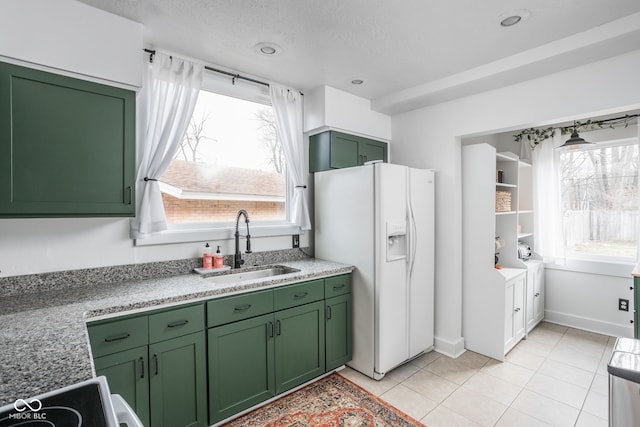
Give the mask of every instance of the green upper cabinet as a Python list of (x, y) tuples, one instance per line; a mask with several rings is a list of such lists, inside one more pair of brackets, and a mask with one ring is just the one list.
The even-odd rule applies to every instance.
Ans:
[(369, 161), (378, 160), (387, 161), (387, 143), (366, 138), (334, 131), (326, 131), (309, 137), (309, 172), (315, 172), (332, 169), (351, 167), (361, 165)]
[(0, 62), (0, 217), (42, 217), (135, 216), (135, 92), (6, 63)]

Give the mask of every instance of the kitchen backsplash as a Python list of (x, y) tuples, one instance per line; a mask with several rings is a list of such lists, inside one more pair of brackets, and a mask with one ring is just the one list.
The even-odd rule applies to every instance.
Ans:
[[(194, 268), (202, 267), (202, 258), (197, 258), (165, 261), (73, 270), (25, 275), (4, 277), (0, 278), (0, 297), (16, 296), (30, 293), (64, 289), (106, 283), (166, 277), (190, 273)], [(242, 254), (246, 266), (270, 264), (292, 260), (308, 258), (309, 248), (300, 248)], [(225, 265), (233, 265), (233, 255), (226, 255), (224, 259)]]

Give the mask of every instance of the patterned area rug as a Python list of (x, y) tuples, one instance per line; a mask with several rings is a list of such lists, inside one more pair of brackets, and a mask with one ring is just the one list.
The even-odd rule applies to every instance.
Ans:
[(329, 376), (253, 411), (224, 425), (226, 427), (415, 427), (424, 425), (356, 385), (338, 374), (334, 373)]

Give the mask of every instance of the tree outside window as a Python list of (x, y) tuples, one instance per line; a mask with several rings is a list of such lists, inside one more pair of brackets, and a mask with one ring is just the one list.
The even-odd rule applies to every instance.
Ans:
[(169, 167), (160, 180), (163, 201), (168, 223), (177, 224), (204, 222), (233, 222), (239, 209), (248, 210), (252, 221), (281, 221), (286, 219), (286, 168), (283, 151), (277, 138), (272, 106), (205, 91), (201, 91), (191, 120), (181, 145)]
[(638, 178), (639, 151), (637, 142), (613, 145), (599, 144), (580, 150), (568, 150), (560, 154), (562, 206), (566, 248), (567, 252), (576, 255), (601, 255), (628, 258), (635, 258), (639, 229)]

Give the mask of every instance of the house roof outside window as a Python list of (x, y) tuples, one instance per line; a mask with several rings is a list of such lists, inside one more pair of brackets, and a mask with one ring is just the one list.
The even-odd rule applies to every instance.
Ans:
[(160, 179), (160, 187), (162, 192), (167, 193), (175, 197), (185, 199), (228, 200), (278, 201), (284, 201), (286, 188), (284, 175), (275, 172), (224, 166), (212, 164), (192, 162), (181, 160), (173, 160), (171, 164)]

